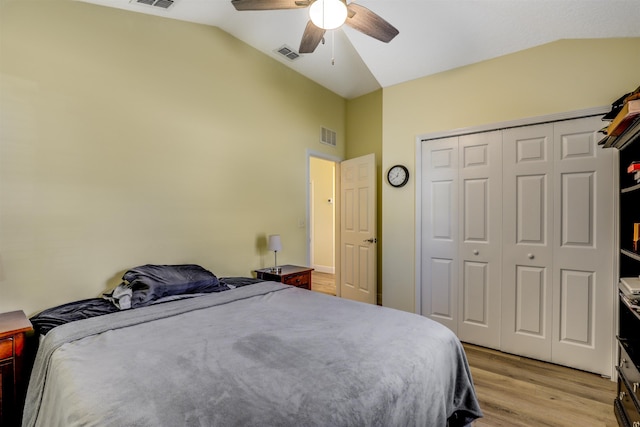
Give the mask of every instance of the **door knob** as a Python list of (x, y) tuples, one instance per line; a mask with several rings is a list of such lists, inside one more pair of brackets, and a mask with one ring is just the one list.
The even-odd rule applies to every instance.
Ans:
[(475, 249), (474, 251), (473, 249), (473, 254), (475, 255), (479, 255), (479, 250)]
[(530, 253), (526, 256), (530, 259), (534, 259), (535, 258), (534, 254)]
[(374, 238), (371, 238), (363, 240), (363, 242), (370, 243), (377, 243), (377, 238), (373, 237)]

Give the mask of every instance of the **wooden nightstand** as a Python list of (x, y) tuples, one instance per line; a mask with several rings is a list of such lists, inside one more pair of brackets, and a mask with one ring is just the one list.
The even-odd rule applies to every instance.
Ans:
[(312, 279), (311, 274), (314, 269), (312, 268), (290, 265), (282, 265), (284, 266), (279, 266), (282, 270), (278, 273), (271, 272), (271, 268), (268, 268), (256, 270), (257, 278), (267, 281), (275, 281), (305, 289), (311, 290)]
[(0, 314), (0, 426), (7, 426), (19, 425), (21, 415), (22, 401), (25, 391), (22, 371), (24, 354), (26, 333), (32, 330), (32, 326), (23, 311), (15, 311)]

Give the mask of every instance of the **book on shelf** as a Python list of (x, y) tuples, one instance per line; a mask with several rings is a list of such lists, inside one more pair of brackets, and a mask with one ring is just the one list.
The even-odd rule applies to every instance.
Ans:
[(603, 121), (610, 121), (614, 119), (618, 113), (622, 108), (624, 104), (626, 99), (633, 93), (629, 92), (621, 96), (611, 104), (611, 110), (606, 114), (602, 118)]
[(607, 131), (607, 135), (612, 136), (617, 136), (624, 132), (632, 122), (636, 116), (640, 115), (640, 99), (633, 99), (625, 102), (622, 108), (608, 126)]
[(631, 309), (637, 312), (640, 312), (640, 308), (639, 301), (634, 299), (630, 299), (628, 296), (623, 293), (622, 292), (621, 297), (627, 306)]
[(638, 171), (640, 171), (640, 162), (638, 161), (634, 161), (628, 166), (627, 171), (628, 173), (632, 173)]
[(619, 288), (626, 294), (635, 296), (636, 298), (640, 298), (640, 277), (622, 277), (620, 279)]

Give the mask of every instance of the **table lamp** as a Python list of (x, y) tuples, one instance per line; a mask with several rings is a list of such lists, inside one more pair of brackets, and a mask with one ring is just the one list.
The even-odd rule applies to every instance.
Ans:
[(274, 251), (274, 267), (270, 270), (277, 273), (279, 269), (277, 266), (277, 252), (282, 250), (282, 245), (280, 235), (268, 235), (268, 248), (270, 251)]

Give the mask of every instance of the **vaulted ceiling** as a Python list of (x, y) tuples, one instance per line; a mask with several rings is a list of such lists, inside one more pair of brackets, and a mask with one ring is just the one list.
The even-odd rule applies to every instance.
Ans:
[[(297, 52), (308, 19), (308, 8), (264, 11), (237, 11), (229, 0), (175, 0), (169, 8), (141, 4), (136, 0), (81, 0), (90, 3), (218, 27), (345, 98), (353, 98), (381, 88), (497, 57), (562, 39), (579, 39), (625, 37), (640, 37), (640, 0), (357, 0), (358, 4), (366, 7), (394, 25), (400, 33), (387, 45), (346, 26), (326, 33), (324, 44), (320, 44), (312, 54), (303, 54), (293, 62), (276, 51), (284, 45)], [(594, 61), (615, 61), (615, 58), (594, 58)], [(629, 54), (640, 55), (640, 51)]]

